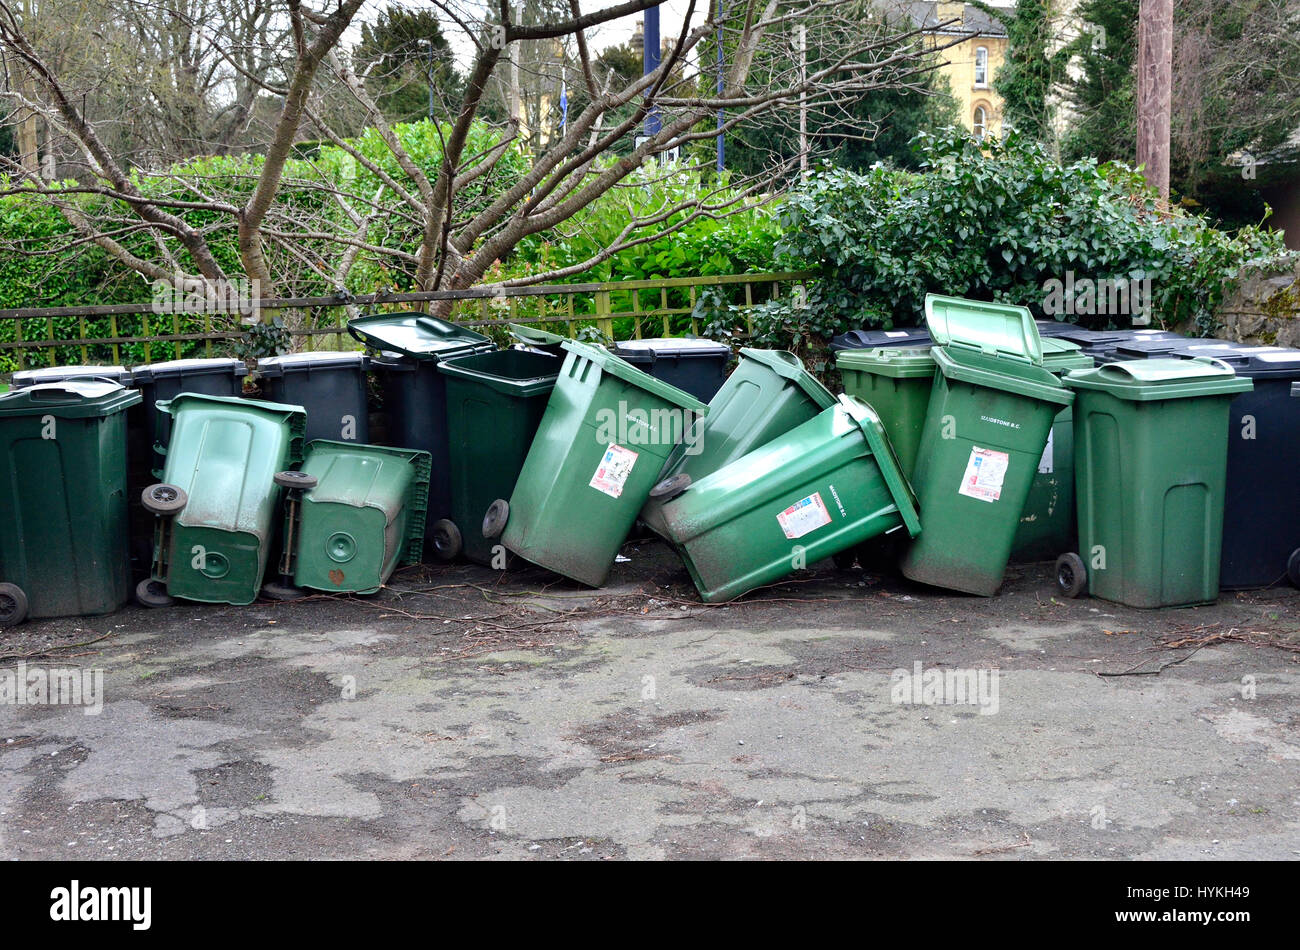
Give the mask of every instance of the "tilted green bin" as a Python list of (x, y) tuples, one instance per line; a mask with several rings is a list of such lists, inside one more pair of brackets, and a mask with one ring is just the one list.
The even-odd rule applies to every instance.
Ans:
[(929, 345), (840, 350), (835, 357), (846, 392), (863, 400), (874, 408), (886, 430), (904, 473), (909, 479), (913, 474), (936, 369)]
[(816, 417), (698, 481), (673, 487), (681, 493), (668, 497), (662, 512), (670, 539), (680, 553), (705, 603), (726, 601), (901, 526), (913, 537), (921, 530), (914, 498), (875, 410), (855, 397), (846, 395)]
[(127, 601), (130, 591), (127, 493), (127, 409), (141, 401), (140, 393), (112, 382), (79, 380), (40, 384), (0, 396), (0, 435), (3, 487), (0, 491), (0, 627), (21, 622), (26, 615), (32, 618), (110, 613)]
[(573, 341), (562, 343), (568, 353), (509, 502), (495, 500), (484, 519), (483, 532), (488, 539), (500, 535), (502, 545), (523, 558), (592, 587), (602, 586), (617, 554), (673, 448), (708, 407), (687, 394), (644, 373), (604, 349)]
[[(753, 450), (809, 420), (835, 404), (835, 397), (805, 369), (797, 356), (784, 351), (743, 348), (740, 352), (738, 365), (709, 403), (709, 411), (680, 446), (675, 448), (659, 479), (674, 478), (679, 482), (703, 478)], [(650, 497), (640, 513), (641, 520), (658, 535), (666, 537), (661, 497)]]
[(284, 526), (285, 547), (293, 580), (296, 586), (334, 592), (372, 593), (380, 589), (398, 566), (421, 561), (432, 457), (425, 451), (317, 439), (310, 443), (300, 472), (281, 474), (280, 484), (301, 487), (289, 495)]
[[(1022, 562), (1053, 559), (1074, 547), (1077, 523), (1074, 488), (1073, 407), (1067, 406), (1056, 415), (1024, 508), (1013, 544), (1011, 561)], [(1041, 341), (1043, 352), (1043, 367), (1059, 377), (1071, 370), (1093, 368), (1096, 360), (1082, 353), (1078, 344), (1063, 339), (1043, 337)]]
[(155, 544), (153, 575), (136, 588), (139, 600), (154, 607), (167, 601), (157, 583), (166, 583), (166, 595), (202, 602), (246, 604), (256, 600), (269, 557), (280, 493), (275, 475), (301, 462), (306, 412), (300, 407), (240, 398), (184, 393), (157, 406), (171, 417), (171, 431), (162, 482), (145, 489), (141, 502), (159, 518), (159, 539)]
[(1056, 414), (1075, 398), (1052, 373), (1043, 368), (1041, 342), (1033, 318), (1025, 308), (929, 295), (926, 300), (926, 320), (936, 345), (931, 352), (938, 366), (912, 482), (917, 492), (924, 532), (910, 544), (899, 564), (903, 574), (912, 580), (984, 596), (994, 595), (1001, 584), (1024, 506)]
[(1230, 403), (1238, 394), (1251, 390), (1254, 384), (1221, 361), (1202, 357), (1194, 359), (1158, 359), (1113, 363), (1068, 374), (1063, 382), (1077, 392), (1074, 426), (1079, 552), (1063, 555), (1057, 562), (1057, 581), (1063, 592), (1074, 597), (1086, 586), (1092, 595), (1129, 606), (1146, 608), (1209, 603), (1218, 597), (1228, 444)]
[[(447, 429), (452, 447), (450, 475), (451, 516), (430, 526), (432, 546), (441, 558), (450, 559), (460, 554), (477, 563), (492, 567), (497, 543), (482, 536), (483, 518), (494, 500), (511, 496), (564, 361), (542, 352), (514, 349), (452, 358), (439, 363), (439, 371), (446, 377)], [(499, 558), (496, 567), (504, 567), (504, 560)]]

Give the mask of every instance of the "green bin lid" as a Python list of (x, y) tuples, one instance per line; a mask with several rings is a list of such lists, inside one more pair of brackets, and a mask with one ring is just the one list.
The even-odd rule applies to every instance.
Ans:
[(90, 418), (106, 416), (126, 409), (141, 402), (142, 396), (138, 390), (128, 389), (114, 382), (82, 379), (39, 384), (0, 395), (0, 416), (26, 416), (51, 414), (58, 418)]
[(935, 365), (930, 346), (921, 345), (906, 347), (882, 347), (871, 349), (848, 349), (839, 351), (836, 355), (837, 366), (842, 370), (856, 370), (868, 372), (874, 375), (895, 378), (928, 378), (934, 375)]
[(1054, 373), (1058, 374), (1077, 369), (1090, 369), (1097, 363), (1094, 358), (1083, 353), (1080, 344), (1065, 339), (1044, 337), (1041, 341), (1043, 356), (1043, 367)]
[(925, 298), (925, 317), (933, 342), (939, 345), (973, 349), (989, 355), (1041, 364), (1043, 359), (1041, 340), (1036, 324), (1028, 308), (931, 294)]
[(1060, 379), (1041, 366), (964, 350), (937, 347), (931, 351), (935, 361), (946, 378), (1064, 406), (1073, 403), (1074, 394), (1062, 386)]
[(708, 406), (689, 394), (638, 369), (604, 348), (593, 346), (574, 340), (565, 340), (561, 346), (575, 356), (585, 359), (599, 366), (601, 370), (647, 391), (661, 399), (693, 412), (699, 416), (707, 416)]
[(763, 364), (779, 376), (794, 382), (823, 410), (836, 404), (836, 398), (804, 366), (801, 360), (794, 354), (787, 351), (743, 348), (739, 352), (741, 359), (747, 359)]
[(562, 343), (566, 338), (556, 334), (531, 326), (511, 323), (507, 327), (518, 342), (532, 345), (554, 345)]
[(1238, 393), (1253, 390), (1253, 380), (1238, 376), (1228, 363), (1209, 357), (1197, 357), (1192, 359), (1166, 358), (1110, 363), (1094, 369), (1072, 371), (1062, 379), (1071, 388), (1103, 391), (1120, 398), (1136, 401), (1152, 401)]
[(348, 322), (349, 333), (356, 339), (374, 349), (425, 359), (437, 359), (454, 352), (462, 352), (473, 348), (494, 347), (489, 337), (465, 327), (456, 325), (421, 312), (405, 312), (354, 318)]
[(838, 400), (838, 404), (861, 428), (887, 486), (898, 508), (910, 536), (914, 537), (920, 533), (921, 526), (917, 512), (917, 499), (898, 461), (895, 453), (877, 413), (869, 404), (855, 396), (843, 393)]

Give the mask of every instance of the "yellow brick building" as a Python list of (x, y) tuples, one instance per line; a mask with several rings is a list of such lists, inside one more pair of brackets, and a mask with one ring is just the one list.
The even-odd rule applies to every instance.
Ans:
[(1003, 102), (993, 89), (993, 82), (1007, 55), (1008, 41), (1005, 28), (1000, 21), (971, 4), (948, 2), (907, 3), (907, 13), (915, 26), (927, 31), (934, 46), (942, 46), (956, 39), (957, 43), (943, 50), (941, 54), (945, 61), (939, 72), (947, 81), (950, 93), (957, 102), (962, 125), (978, 135), (988, 134), (1001, 137), (1003, 129)]

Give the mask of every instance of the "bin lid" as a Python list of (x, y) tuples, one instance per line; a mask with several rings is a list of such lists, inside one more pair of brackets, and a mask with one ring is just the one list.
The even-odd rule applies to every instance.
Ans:
[(1024, 307), (978, 301), (927, 293), (925, 301), (925, 317), (932, 338), (935, 344), (972, 349), (990, 355), (1037, 364), (1042, 364), (1042, 347), (1036, 324), (1029, 310)]
[(654, 360), (662, 358), (715, 358), (721, 356), (729, 358), (731, 350), (728, 345), (702, 338), (684, 337), (682, 338), (651, 338), (630, 340), (617, 342), (614, 347), (615, 353), (629, 360)]
[(929, 378), (934, 376), (935, 364), (930, 345), (907, 347), (883, 347), (859, 350), (843, 350), (836, 354), (836, 364), (842, 370), (857, 370), (892, 378)]
[(109, 380), (127, 386), (131, 380), (131, 372), (119, 365), (63, 365), (17, 371), (12, 374), (12, 384), (14, 388), (23, 388), (41, 383), (93, 378)]
[(895, 453), (877, 413), (869, 404), (855, 396), (843, 393), (838, 400), (839, 405), (861, 428), (887, 486), (897, 506), (910, 536), (914, 537), (922, 531), (917, 511), (917, 501), (913, 490), (903, 472)]
[(368, 365), (369, 359), (364, 353), (357, 351), (311, 351), (264, 358), (259, 359), (257, 363), (258, 372), (264, 376), (273, 377), (292, 372), (305, 372), (315, 369), (354, 366), (364, 370)]
[(1099, 390), (1121, 398), (1137, 401), (1150, 401), (1218, 395), (1252, 390), (1253, 384), (1250, 379), (1237, 376), (1232, 366), (1221, 360), (1207, 357), (1165, 358), (1108, 363), (1094, 369), (1073, 371), (1062, 378), (1065, 385), (1075, 389)]
[(793, 381), (823, 410), (836, 404), (836, 399), (823, 384), (806, 369), (799, 357), (789, 351), (742, 348), (739, 353), (741, 359), (748, 359), (765, 365), (780, 377)]
[(1043, 353), (1043, 367), (1056, 374), (1071, 370), (1091, 368), (1095, 365), (1095, 359), (1083, 353), (1079, 344), (1057, 337), (1041, 338)]
[(544, 394), (553, 389), (563, 364), (558, 356), (534, 350), (501, 350), (459, 355), (440, 361), (437, 368), (446, 375), (475, 382), (505, 395), (516, 397), (528, 397)]
[(448, 322), (421, 312), (405, 312), (359, 317), (348, 321), (348, 332), (358, 340), (375, 349), (426, 359), (438, 359), (451, 353), (478, 348), (495, 347), (490, 338), (468, 328)]
[(923, 327), (908, 327), (892, 329), (860, 329), (850, 330), (833, 338), (830, 349), (834, 352), (850, 349), (865, 349), (889, 346), (909, 346), (927, 344), (931, 342), (930, 333)]
[(567, 338), (532, 326), (512, 323), (507, 326), (512, 335), (519, 342), (534, 346), (557, 345), (563, 342)]
[(236, 377), (241, 377), (247, 374), (247, 367), (243, 360), (235, 358), (191, 358), (137, 366), (132, 371), (132, 381), (136, 383), (149, 382), (166, 377), (211, 374), (230, 374)]
[(957, 348), (937, 347), (932, 350), (932, 357), (946, 378), (1064, 406), (1073, 403), (1074, 394), (1061, 385), (1061, 379), (1042, 366)]
[(565, 340), (561, 346), (576, 357), (586, 359), (598, 365), (603, 371), (645, 390), (664, 400), (691, 411), (700, 416), (707, 416), (708, 406), (691, 395), (636, 368), (620, 357), (601, 347), (597, 347), (574, 340)]
[(129, 389), (115, 382), (81, 379), (37, 384), (0, 395), (0, 416), (54, 415), (58, 418), (90, 418), (106, 416), (142, 402), (139, 390)]
[(1199, 356), (1215, 358), (1231, 366), (1238, 376), (1253, 378), (1300, 378), (1300, 349), (1272, 346), (1254, 346), (1215, 340), (1213, 344), (1194, 344), (1185, 346), (1179, 351), (1179, 355), (1188, 358)]
[(1064, 320), (1050, 319), (1035, 320), (1041, 339), (1061, 337), (1075, 330), (1081, 329), (1078, 325)]

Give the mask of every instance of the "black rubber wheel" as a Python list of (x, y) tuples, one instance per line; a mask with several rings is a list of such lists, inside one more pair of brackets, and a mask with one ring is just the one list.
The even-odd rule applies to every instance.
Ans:
[(11, 583), (0, 583), (0, 627), (14, 626), (22, 622), (28, 614), (29, 604), (26, 594), (20, 587)]
[(844, 571), (852, 571), (857, 561), (855, 549), (850, 549), (832, 554), (832, 559), (837, 569)]
[(489, 507), (483, 519), (482, 532), (484, 538), (496, 538), (503, 532), (509, 517), (509, 502), (504, 499), (497, 499)]
[(1300, 587), (1300, 548), (1291, 553), (1287, 563), (1287, 577), (1294, 586)]
[(1072, 552), (1061, 555), (1056, 562), (1056, 580), (1057, 586), (1061, 593), (1067, 597), (1076, 598), (1083, 592), (1087, 584), (1087, 572), (1083, 561), (1078, 554)]
[(163, 516), (175, 515), (184, 509), (188, 502), (187, 492), (177, 486), (165, 483), (156, 483), (144, 489), (141, 496), (141, 501), (144, 508), (152, 514)]
[(271, 581), (263, 586), (260, 593), (264, 598), (275, 601), (284, 602), (297, 600), (306, 596), (306, 592), (299, 588)]
[(683, 493), (690, 485), (692, 481), (691, 476), (686, 473), (678, 473), (662, 480), (652, 488), (649, 494), (651, 498), (666, 502)]
[(170, 606), (174, 603), (174, 599), (168, 594), (164, 583), (152, 578), (146, 578), (136, 585), (135, 594), (137, 602), (142, 606), (150, 608), (160, 608)]
[(288, 470), (276, 473), (273, 477), (274, 484), (281, 487), (291, 489), (311, 490), (317, 486), (318, 480), (316, 476), (304, 472)]
[(433, 525), (431, 533), (431, 542), (435, 552), (440, 559), (447, 561), (455, 559), (461, 552), (463, 548), (463, 540), (462, 535), (457, 525), (449, 519), (441, 519)]

